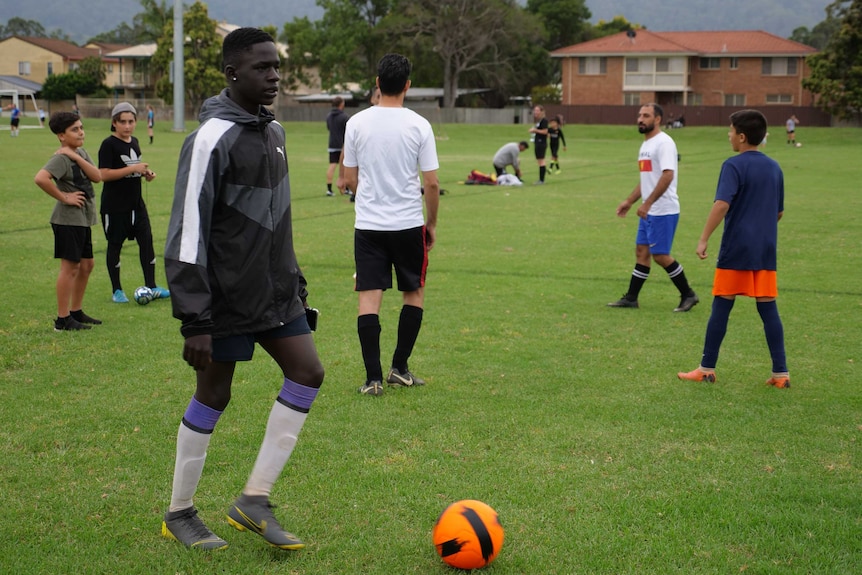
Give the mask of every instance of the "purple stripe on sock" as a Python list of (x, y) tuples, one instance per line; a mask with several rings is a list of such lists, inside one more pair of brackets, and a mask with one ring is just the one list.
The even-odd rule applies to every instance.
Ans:
[(283, 386), (278, 397), (284, 403), (298, 407), (305, 411), (309, 410), (316, 397), (319, 390), (316, 388), (307, 387), (285, 378)]
[(208, 431), (212, 431), (223, 412), (209, 407), (199, 402), (196, 398), (192, 397), (183, 418), (185, 422), (187, 422), (199, 430)]

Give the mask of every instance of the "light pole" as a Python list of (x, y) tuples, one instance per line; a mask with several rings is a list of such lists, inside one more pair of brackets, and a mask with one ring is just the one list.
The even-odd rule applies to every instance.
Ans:
[(173, 101), (174, 113), (173, 111), (174, 123), (173, 130), (176, 132), (184, 132), (184, 39), (182, 5), (182, 0), (174, 0), (173, 21)]

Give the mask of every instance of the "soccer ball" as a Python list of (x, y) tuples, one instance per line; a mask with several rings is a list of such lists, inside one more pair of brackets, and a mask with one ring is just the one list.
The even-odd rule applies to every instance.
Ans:
[(802, 147), (802, 143), (801, 142), (797, 142), (795, 145), (795, 147), (800, 148), (798, 147)]
[(438, 553), (444, 562), (453, 567), (467, 570), (485, 567), (493, 561), (502, 547), (504, 538), (504, 530), (499, 520), (497, 512), (487, 504), (476, 500), (462, 500), (451, 504), (439, 516), (433, 528), (432, 539)]
[(135, 290), (134, 295), (134, 300), (140, 305), (145, 305), (151, 302), (154, 298), (154, 294), (150, 288), (145, 286), (141, 286)]

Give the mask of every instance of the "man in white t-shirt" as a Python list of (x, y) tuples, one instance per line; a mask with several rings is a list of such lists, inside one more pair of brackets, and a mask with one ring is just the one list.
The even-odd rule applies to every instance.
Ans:
[(355, 190), (355, 234), (354, 249), (359, 307), (357, 327), (366, 374), (365, 383), (358, 389), (361, 394), (380, 396), (383, 392), (383, 374), (380, 361), (380, 327), (379, 314), (384, 290), (392, 288), (392, 270), (394, 266), (399, 291), (403, 293), (403, 306), (400, 314), (396, 347), (386, 380), (391, 386), (412, 387), (426, 383), (408, 370), (408, 362), (421, 328), (424, 306), (424, 287), (429, 253), (436, 240), (436, 228), (440, 189), (437, 173), (439, 167), (434, 134), (430, 122), (402, 105), (410, 84), (411, 62), (400, 54), (386, 54), (378, 63), (377, 86), (382, 94), (378, 104), (352, 116), (347, 124), (344, 146), (344, 183), (347, 189)]
[(645, 137), (640, 149), (638, 161), (640, 181), (631, 193), (617, 208), (616, 214), (623, 218), (639, 198), (643, 200), (636, 213), (640, 219), (636, 241), (636, 263), (627, 293), (617, 301), (609, 303), (608, 307), (639, 308), (638, 295), (650, 272), (650, 265), (652, 260), (663, 267), (681, 294), (680, 304), (675, 308), (674, 312), (687, 312), (700, 301), (687, 282), (682, 265), (672, 257), (670, 253), (676, 228), (679, 220), (680, 207), (677, 189), (678, 154), (674, 140), (660, 129), (664, 111), (656, 104), (647, 104), (640, 108), (638, 118), (638, 129)]

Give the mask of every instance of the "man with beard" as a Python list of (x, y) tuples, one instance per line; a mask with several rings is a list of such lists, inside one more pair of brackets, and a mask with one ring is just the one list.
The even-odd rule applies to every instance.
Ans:
[(624, 217), (639, 197), (643, 200), (636, 213), (640, 219), (636, 240), (636, 264), (632, 274), (628, 291), (622, 298), (608, 304), (609, 307), (628, 308), (639, 308), (638, 295), (650, 272), (650, 265), (652, 260), (663, 267), (681, 294), (680, 304), (675, 308), (674, 312), (687, 312), (700, 301), (689, 285), (681, 265), (670, 254), (675, 232), (679, 219), (680, 207), (677, 191), (677, 178), (678, 156), (676, 145), (672, 138), (661, 130), (663, 111), (659, 105), (652, 103), (640, 107), (638, 118), (638, 130), (645, 138), (640, 148), (638, 163), (641, 180), (630, 194), (617, 208), (616, 212), (619, 217)]

